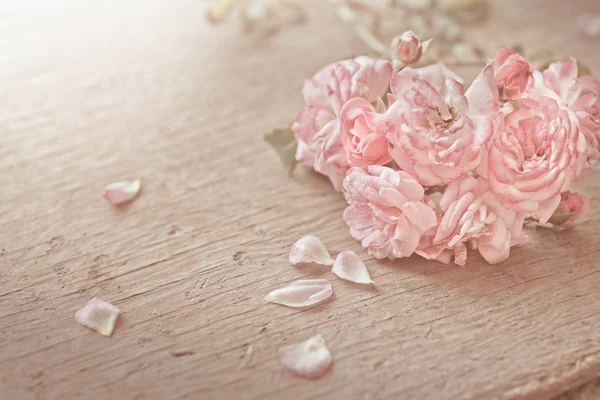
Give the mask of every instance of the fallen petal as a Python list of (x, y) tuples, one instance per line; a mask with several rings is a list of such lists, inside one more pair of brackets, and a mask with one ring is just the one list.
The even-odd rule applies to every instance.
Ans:
[(343, 279), (362, 284), (373, 284), (369, 272), (365, 265), (356, 253), (352, 251), (344, 251), (338, 255), (332, 268), (332, 272), (339, 277)]
[(312, 306), (322, 302), (329, 298), (333, 293), (331, 285), (326, 279), (313, 279), (311, 280), (298, 280), (287, 286), (273, 291), (266, 296), (263, 300), (295, 308)]
[(120, 311), (117, 307), (103, 300), (96, 298), (92, 298), (88, 303), (78, 310), (75, 316), (75, 320), (82, 325), (96, 331), (105, 336), (111, 336), (118, 315)]
[(315, 263), (325, 265), (333, 265), (334, 261), (330, 255), (322, 241), (314, 235), (307, 235), (298, 240), (291, 248), (289, 254), (289, 260), (292, 265), (295, 265), (301, 263)]
[(304, 342), (283, 347), (279, 351), (280, 362), (285, 368), (302, 377), (310, 379), (316, 379), (322, 377), (327, 371), (331, 365), (332, 361), (331, 353), (327, 347), (323, 338), (321, 335), (317, 335)]
[(139, 179), (132, 181), (126, 181), (116, 182), (108, 185), (104, 188), (103, 193), (103, 197), (107, 200), (109, 204), (113, 205), (117, 205), (133, 200), (138, 194), (140, 190), (141, 186), (141, 181)]

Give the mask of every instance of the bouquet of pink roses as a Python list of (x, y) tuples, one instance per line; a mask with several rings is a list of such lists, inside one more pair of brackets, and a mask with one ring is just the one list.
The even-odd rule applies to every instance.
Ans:
[(280, 130), (266, 137), (284, 158), (291, 155), (299, 162), (328, 177), (336, 191), (342, 191), (349, 205), (343, 214), (352, 234), (374, 257), (394, 259), (416, 254), (445, 263), (465, 264), (468, 246), (479, 251), (490, 264), (501, 262), (509, 256), (510, 248), (525, 241), (523, 226), (527, 221), (558, 226), (570, 225), (588, 210), (590, 201), (583, 195), (569, 191), (576, 180), (590, 169), (588, 161), (599, 158), (597, 135), (600, 127), (600, 81), (590, 76), (579, 76), (575, 59), (551, 64), (543, 71), (534, 69), (526, 59), (508, 48), (500, 50), (466, 90), (460, 77), (441, 63), (414, 69), (409, 66), (419, 60), (428, 45), (409, 31), (392, 42), (393, 61), (379, 60), (364, 56), (329, 64), (305, 82), (302, 93), (306, 104), (297, 114), (290, 131)]

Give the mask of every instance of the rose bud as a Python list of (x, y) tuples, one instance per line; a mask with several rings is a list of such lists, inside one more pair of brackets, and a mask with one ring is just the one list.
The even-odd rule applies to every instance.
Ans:
[(549, 222), (555, 225), (563, 225), (567, 223), (574, 223), (586, 214), (590, 208), (590, 201), (588, 197), (577, 192), (572, 192), (569, 191), (561, 193), (561, 197), (560, 202), (555, 212), (549, 220)]
[(397, 37), (392, 41), (391, 48), (393, 58), (398, 60), (407, 65), (417, 62), (421, 57), (423, 52), (421, 39), (411, 31), (405, 31), (402, 35)]
[(521, 97), (525, 91), (532, 76), (532, 69), (527, 60), (522, 57), (509, 48), (499, 50), (495, 57), (493, 64), (495, 75), (495, 80), (498, 86), (500, 94), (500, 99), (507, 100), (517, 99)]

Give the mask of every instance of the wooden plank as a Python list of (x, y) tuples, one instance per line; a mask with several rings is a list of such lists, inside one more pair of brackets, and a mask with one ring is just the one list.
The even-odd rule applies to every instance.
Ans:
[[(345, 204), (324, 179), (304, 170), (288, 177), (262, 139), (262, 132), (287, 125), (303, 102), (299, 93), (303, 80), (325, 64), (367, 50), (336, 19), (332, 10), (312, 0), (308, 25), (290, 27), (272, 38), (239, 37), (232, 25), (209, 27), (205, 22), (202, 1), (83, 2), (64, 0), (55, 2), (6, 2), (0, 6), (0, 47), (4, 56), (0, 66), (0, 205), (0, 394), (11, 399), (107, 398), (118, 399), (228, 399), (323, 398), (378, 399), (540, 398), (555, 395), (600, 374), (600, 322), (598, 206), (578, 230), (558, 233), (549, 231), (530, 232), (532, 240), (501, 265), (489, 266), (473, 253), (466, 268), (448, 267), (414, 258), (393, 263), (372, 260), (349, 235), (341, 216)], [(531, 47), (550, 46), (562, 56), (576, 55), (600, 73), (598, 43), (580, 41), (571, 23), (584, 8), (600, 10), (597, 4), (512, 1), (497, 3), (488, 25), (474, 28), (476, 38), (498, 44), (519, 41)], [(373, 291), (344, 283), (320, 267), (292, 268), (287, 261), (287, 250), (296, 239), (310, 232), (318, 234), (334, 253), (351, 248), (364, 257), (377, 285)], [(277, 364), (277, 348), (300, 340), (321, 332), (334, 355), (334, 368), (323, 380), (308, 382), (291, 376)], [(329, 277), (334, 285), (335, 301), (301, 312), (264, 303), (263, 295), (300, 277)], [(105, 338), (74, 323), (74, 312), (93, 295), (109, 300), (124, 311), (112, 338)], [(115, 180), (142, 178), (142, 196), (121, 211), (110, 208), (100, 196), (102, 187)], [(597, 203), (600, 193), (596, 171), (580, 185)]]

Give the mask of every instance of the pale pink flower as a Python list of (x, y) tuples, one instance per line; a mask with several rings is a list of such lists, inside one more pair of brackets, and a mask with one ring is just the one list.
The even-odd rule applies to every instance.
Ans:
[(431, 204), (424, 202), (424, 188), (408, 173), (381, 166), (368, 166), (368, 172), (356, 166), (350, 169), (344, 182), (345, 198), (349, 204), (344, 213), (344, 219), (349, 225), (351, 235), (356, 239), (361, 241), (362, 246), (378, 259), (387, 258), (392, 259), (410, 256), (416, 250), (422, 234), (436, 225), (436, 216)]
[(477, 167), (481, 160), (481, 150), (491, 138), (501, 122), (501, 118), (498, 112), (498, 91), (495, 84), (492, 66), (487, 66), (463, 95), (463, 86), (442, 63), (433, 66), (416, 70), (405, 68), (392, 77), (391, 88), (395, 101), (386, 112), (387, 138), (393, 146), (391, 154), (400, 169), (412, 175), (422, 184), (427, 186), (442, 185), (468, 173)]
[(525, 59), (510, 48), (503, 48), (497, 52), (493, 62), (495, 81), (498, 86), (500, 98), (505, 100), (510, 99), (516, 99), (522, 96), (529, 84), (532, 74), (532, 70), (530, 65)]
[(417, 62), (421, 57), (423, 53), (422, 40), (411, 31), (405, 31), (402, 35), (397, 37), (392, 41), (391, 48), (392, 56), (396, 59), (407, 65)]
[(580, 219), (587, 214), (590, 208), (590, 201), (588, 197), (580, 193), (566, 191), (568, 192), (561, 193), (561, 200), (554, 214), (549, 221), (556, 224), (573, 223)]
[(528, 92), (530, 97), (543, 96), (551, 97), (567, 107), (572, 108), (579, 120), (580, 129), (587, 142), (587, 159), (600, 159), (598, 148), (598, 134), (600, 127), (600, 80), (588, 75), (578, 78), (578, 70), (577, 61), (572, 57), (568, 61), (553, 63), (543, 72), (534, 71), (534, 87)]
[(573, 183), (587, 167), (586, 154), (586, 139), (580, 131), (577, 115), (570, 109), (550, 98), (541, 96), (536, 98), (522, 98), (519, 110), (508, 111), (504, 119), (504, 128), (491, 140), (486, 160), (477, 173), (487, 178), (491, 189), (501, 200), (503, 205), (516, 211), (529, 213), (541, 223), (546, 223), (560, 202), (560, 193), (569, 189)]
[(318, 172), (328, 177), (337, 192), (342, 190), (342, 183), (347, 171), (350, 167), (348, 161), (347, 155), (342, 143), (338, 119), (329, 123), (314, 136), (311, 148), (314, 152), (314, 161), (313, 168)]
[(466, 176), (453, 181), (446, 187), (440, 202), (441, 215), (437, 226), (424, 235), (416, 253), (428, 259), (435, 259), (444, 263), (448, 263), (453, 255), (456, 264), (464, 266), (466, 261), (468, 242), (474, 248), (478, 248), (483, 257), (490, 263), (494, 264), (504, 260), (509, 256), (510, 247), (523, 242), (525, 238), (522, 232), (524, 214), (503, 208), (497, 196), (489, 190), (489, 184), (482, 178), (477, 179), (470, 176)]
[(292, 127), (298, 143), (296, 154), (296, 159), (305, 165), (313, 167), (315, 156), (314, 152), (310, 147), (314, 140), (315, 135), (321, 131), (326, 125), (330, 123), (331, 127), (335, 127), (337, 122), (336, 117), (332, 110), (326, 107), (320, 106), (306, 106), (298, 112)]
[(382, 115), (375, 112), (374, 106), (365, 99), (361, 98), (353, 98), (342, 107), (340, 115), (340, 129), (342, 141), (350, 166), (354, 166), (365, 168), (371, 165), (383, 165), (391, 161), (391, 157), (388, 151), (388, 142), (385, 135), (385, 122)]
[(306, 80), (302, 91), (306, 106), (298, 112), (292, 127), (298, 143), (296, 159), (302, 163), (329, 177), (336, 190), (341, 190), (341, 183), (349, 166), (348, 160), (341, 139), (339, 128), (339, 117), (342, 106), (349, 100), (356, 97), (363, 98), (372, 103), (387, 91), (391, 74), (391, 64), (386, 60), (377, 60), (362, 56), (327, 65), (312, 78)]

